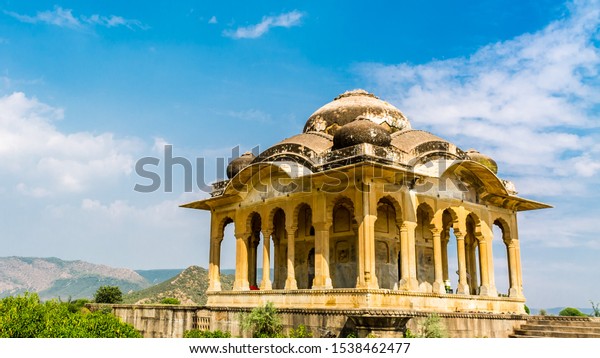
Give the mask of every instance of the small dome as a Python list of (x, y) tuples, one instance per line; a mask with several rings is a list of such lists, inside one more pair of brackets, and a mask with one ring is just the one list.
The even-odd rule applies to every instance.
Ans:
[(496, 162), (490, 157), (486, 155), (482, 154), (478, 151), (474, 149), (469, 149), (466, 153), (467, 155), (471, 160), (483, 165), (489, 169), (495, 174), (499, 173), (498, 172), (498, 167)]
[(367, 118), (360, 116), (353, 121), (343, 126), (337, 130), (333, 138), (333, 149), (339, 149), (348, 147), (363, 143), (368, 143), (383, 147), (389, 146), (391, 142), (391, 134), (382, 126), (373, 122)]
[(305, 125), (304, 130), (305, 133), (311, 131), (322, 132), (334, 135), (338, 129), (359, 117), (363, 117), (381, 126), (386, 129), (391, 133), (405, 129), (410, 129), (410, 124), (407, 118), (394, 106), (380, 99), (374, 95), (364, 90), (359, 89), (346, 92), (338, 96), (331, 102), (320, 108), (311, 115)]
[(229, 179), (233, 178), (240, 171), (247, 166), (251, 164), (255, 157), (251, 152), (246, 152), (239, 157), (232, 160), (227, 167), (227, 175)]

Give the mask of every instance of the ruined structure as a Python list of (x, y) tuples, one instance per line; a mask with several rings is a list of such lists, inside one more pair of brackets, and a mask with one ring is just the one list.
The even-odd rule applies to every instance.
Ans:
[[(211, 198), (183, 205), (187, 208), (207, 210), (211, 213), (208, 308), (220, 310), (255, 307), (270, 301), (282, 309), (311, 312), (353, 312), (393, 316), (400, 312), (524, 314), (524, 301), (516, 212), (550, 207), (545, 204), (518, 197), (513, 184), (498, 177), (496, 161), (474, 150), (463, 151), (453, 144), (428, 132), (414, 129), (400, 110), (362, 89), (343, 93), (308, 117), (303, 133), (283, 140), (255, 156), (249, 153), (231, 161), (227, 170), (229, 179), (215, 183)], [(497, 293), (491, 242), (500, 239), (504, 244), (509, 275), (508, 292)], [(224, 254), (236, 256), (235, 281), (233, 291), (222, 291), (219, 280), (221, 260)], [(226, 225), (235, 225), (235, 252), (223, 253), (221, 248)], [(493, 237), (493, 224), (500, 228), (502, 237)], [(267, 274), (258, 279), (260, 268)]]

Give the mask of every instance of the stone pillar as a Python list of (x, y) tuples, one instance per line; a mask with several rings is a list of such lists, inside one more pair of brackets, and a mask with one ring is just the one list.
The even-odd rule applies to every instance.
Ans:
[(450, 279), (448, 271), (448, 245), (450, 236), (449, 231), (450, 229), (447, 228), (442, 231), (441, 242), (442, 263), (443, 277), (443, 281), (448, 280)]
[(399, 289), (406, 291), (416, 291), (418, 288), (418, 282), (416, 274), (416, 264), (415, 241), (415, 229), (418, 223), (414, 222), (404, 221), (400, 229), (401, 263), (401, 272), (402, 276), (399, 283)]
[(263, 252), (262, 275), (262, 280), (260, 286), (260, 290), (272, 290), (272, 282), (270, 278), (270, 254), (271, 250), (270, 246), (271, 240), (271, 231), (266, 230), (262, 232), (263, 238)]
[(221, 245), (223, 238), (221, 237), (214, 237), (211, 241), (209, 256), (210, 256), (209, 271), (209, 285), (206, 292), (214, 292), (221, 291), (220, 272), (220, 253)]
[(288, 245), (287, 256), (287, 276), (285, 284), (285, 290), (294, 290), (298, 289), (295, 274), (295, 232), (297, 231), (297, 227), (287, 227), (287, 241)]
[(478, 241), (479, 248), (479, 252), (481, 275), (481, 285), (479, 291), (479, 295), (484, 296), (498, 296), (490, 281), (490, 269), (492, 273), (494, 268), (490, 267), (489, 261), (490, 251), (488, 247), (488, 240), (484, 237), (480, 237)]
[(235, 279), (233, 289), (235, 291), (240, 291), (249, 290), (248, 273), (248, 240), (249, 234), (245, 233), (241, 234), (236, 233), (236, 262)]
[(313, 225), (315, 229), (315, 276), (313, 282), (312, 289), (329, 289), (333, 288), (332, 282), (330, 277), (329, 262), (329, 225), (326, 223), (320, 223), (314, 222)]
[(515, 240), (510, 240), (507, 242), (505, 242), (507, 246), (507, 251), (509, 271), (509, 278), (510, 282), (509, 295), (511, 297), (520, 297), (520, 290), (518, 278), (517, 257), (517, 249), (516, 245)]
[(441, 234), (441, 230), (435, 227), (431, 230), (433, 237), (434, 263), (434, 274), (433, 293), (437, 293), (442, 294), (446, 293), (445, 286), (443, 280), (443, 266), (442, 255)]
[(362, 210), (358, 233), (358, 274), (356, 288), (363, 288), (375, 289), (379, 288), (376, 274), (375, 241), (374, 225), (377, 218), (377, 206), (374, 201), (375, 197), (372, 195), (370, 185), (366, 183), (362, 183), (359, 193)]
[(457, 242), (457, 252), (459, 272), (459, 280), (457, 290), (457, 294), (469, 294), (469, 287), (467, 281), (466, 261), (465, 246), (465, 241), (464, 234), (458, 230), (454, 230), (454, 234), (456, 238)]

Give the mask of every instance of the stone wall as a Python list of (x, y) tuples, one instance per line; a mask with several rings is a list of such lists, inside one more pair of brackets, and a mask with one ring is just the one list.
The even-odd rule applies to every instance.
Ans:
[[(195, 329), (228, 331), (235, 337), (247, 337), (249, 333), (243, 331), (240, 325), (240, 316), (250, 310), (241, 308), (159, 305), (112, 305), (113, 313), (123, 321), (131, 324), (142, 333), (144, 337), (157, 338), (180, 338), (186, 330)], [(303, 324), (317, 337), (345, 336), (350, 333), (361, 336), (371, 333), (380, 337), (402, 337), (404, 326), (393, 327), (404, 317), (409, 321), (406, 325), (414, 334), (418, 333), (428, 315), (426, 312), (380, 310), (366, 310), (280, 309), (280, 313), (285, 333)], [(526, 321), (527, 316), (521, 315), (477, 314), (464, 313), (447, 314), (438, 314), (450, 337), (472, 338), (476, 337), (505, 338)], [(356, 325), (364, 325), (364, 321), (373, 326), (369, 331)]]

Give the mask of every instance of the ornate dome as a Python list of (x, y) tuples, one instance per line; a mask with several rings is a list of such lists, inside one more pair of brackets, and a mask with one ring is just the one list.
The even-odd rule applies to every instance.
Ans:
[(331, 102), (320, 108), (311, 115), (305, 125), (304, 130), (305, 133), (310, 131), (323, 132), (333, 135), (341, 127), (353, 121), (359, 117), (363, 117), (381, 126), (386, 129), (391, 133), (405, 129), (410, 129), (410, 124), (407, 118), (397, 108), (362, 89), (358, 89), (343, 93), (337, 97)]
[(333, 149), (339, 149), (348, 147), (362, 143), (368, 143), (379, 146), (386, 147), (390, 145), (391, 141), (390, 133), (382, 126), (363, 116), (359, 116), (353, 121), (340, 127), (336, 132), (333, 138)]
[(477, 162), (483, 165), (489, 169), (495, 174), (499, 173), (498, 172), (498, 167), (496, 162), (490, 157), (481, 153), (478, 151), (474, 149), (470, 149), (466, 151), (467, 156), (473, 161)]
[(236, 174), (251, 163), (256, 157), (250, 152), (246, 152), (239, 157), (232, 160), (228, 165), (226, 171), (227, 171), (227, 175), (229, 179), (233, 178)]

